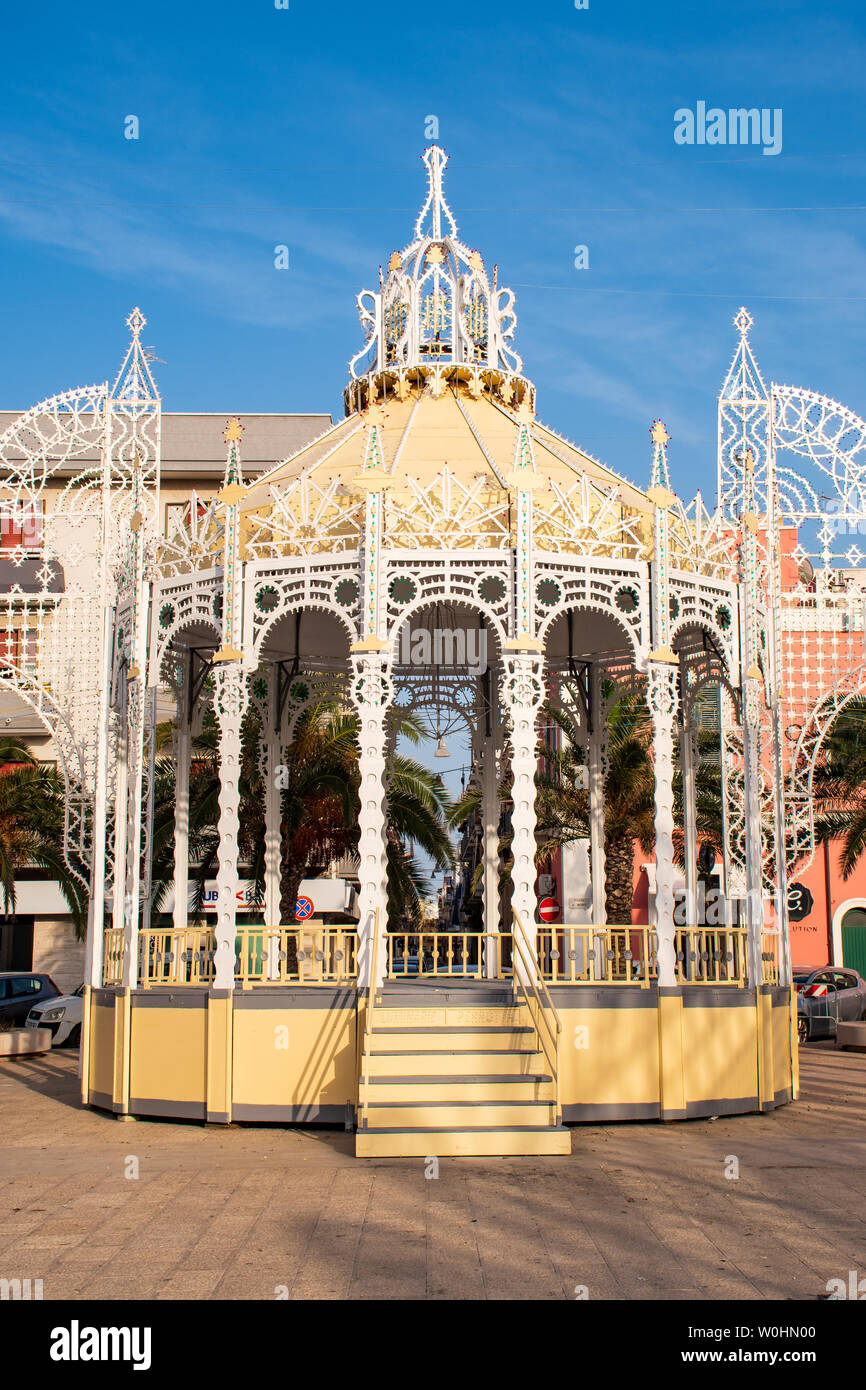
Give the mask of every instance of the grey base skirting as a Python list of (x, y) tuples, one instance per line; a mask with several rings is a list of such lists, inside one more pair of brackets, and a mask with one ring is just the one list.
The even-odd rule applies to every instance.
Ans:
[(91, 1090), (89, 1093), (88, 1105), (92, 1107), (101, 1109), (116, 1113), (121, 1108), (115, 1104), (111, 1095), (107, 1093)]
[(132, 1114), (179, 1119), (205, 1120), (207, 1116), (205, 1102), (179, 1101), (130, 1097), (129, 1109)]
[(659, 1102), (564, 1104), (562, 1116), (563, 1122), (571, 1124), (602, 1124), (615, 1121), (676, 1120), (697, 1119), (769, 1111), (792, 1100), (790, 1088), (776, 1093), (772, 1102), (761, 1105), (757, 1096), (689, 1102), (684, 1110), (661, 1110)]
[(316, 1123), (345, 1125), (347, 1110), (346, 1103), (319, 1105), (313, 1103), (304, 1105), (272, 1105), (234, 1104), (232, 1110), (232, 1120), (243, 1122), (306, 1124)]

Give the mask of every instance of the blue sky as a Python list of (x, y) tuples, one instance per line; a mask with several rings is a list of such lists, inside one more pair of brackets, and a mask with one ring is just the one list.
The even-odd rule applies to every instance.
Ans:
[[(347, 361), (362, 342), (353, 298), (395, 247), (406, 245), (423, 193), (424, 118), (435, 114), (450, 161), (446, 189), (462, 235), (517, 292), (518, 345), (545, 421), (639, 483), (648, 477), (650, 421), (661, 415), (671, 432), (672, 481), (682, 493), (714, 491), (715, 400), (734, 347), (733, 313), (745, 302), (756, 318), (752, 341), (765, 376), (825, 391), (865, 414), (866, 280), (866, 134), (862, 100), (866, 31), (862, 2), (662, 3), (593, 0), (580, 12), (571, 0), (453, 6), (288, 2), (209, 3), (71, 6), (50, 1), (5, 16), (6, 63), (0, 101), (0, 319), (3, 343), (0, 406), (21, 409), (55, 391), (114, 375), (124, 349), (126, 313), (138, 302), (145, 312), (166, 408), (227, 412), (340, 410)], [(675, 145), (674, 111), (697, 104), (783, 109), (783, 148), (775, 158), (754, 147)], [(141, 121), (138, 141), (124, 140), (124, 118), (133, 113)], [(291, 269), (274, 270), (276, 244), (290, 246)], [(589, 246), (590, 269), (574, 269), (574, 247)]]

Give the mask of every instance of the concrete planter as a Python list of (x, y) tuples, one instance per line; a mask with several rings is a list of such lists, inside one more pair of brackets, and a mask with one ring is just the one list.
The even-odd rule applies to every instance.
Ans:
[(837, 1048), (847, 1048), (853, 1050), (866, 1051), (866, 1020), (857, 1022), (841, 1022), (837, 1023), (836, 1044)]
[(49, 1029), (41, 1028), (22, 1028), (8, 1031), (0, 1032), (0, 1056), (15, 1056), (40, 1054), (51, 1050), (52, 1036)]

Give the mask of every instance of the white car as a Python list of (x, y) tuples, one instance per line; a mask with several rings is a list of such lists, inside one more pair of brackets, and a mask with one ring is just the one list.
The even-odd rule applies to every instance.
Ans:
[(73, 1047), (80, 1045), (83, 1016), (83, 1001), (84, 985), (82, 984), (74, 993), (45, 1000), (35, 1005), (28, 1014), (26, 1021), (26, 1028), (46, 1028), (52, 1033), (52, 1047), (67, 1045)]

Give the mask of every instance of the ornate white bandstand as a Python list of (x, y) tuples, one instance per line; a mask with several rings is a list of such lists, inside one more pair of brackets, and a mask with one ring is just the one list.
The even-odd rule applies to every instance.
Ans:
[[(442, 1027), (459, 1026), (449, 1008), (520, 1010), (552, 1086), (544, 1134), (560, 1135), (560, 1118), (673, 1117), (772, 1107), (796, 1092), (785, 893), (787, 872), (812, 845), (810, 775), (828, 720), (849, 694), (863, 690), (863, 587), (845, 575), (827, 530), (861, 513), (860, 462), (866, 426), (833, 402), (785, 387), (765, 388), (749, 345), (750, 316), (738, 313), (739, 345), (719, 405), (719, 507), (681, 502), (669, 485), (666, 427), (652, 424), (649, 489), (641, 491), (543, 424), (516, 348), (514, 298), (461, 239), (443, 191), (444, 152), (426, 149), (427, 195), (410, 243), (357, 299), (367, 341), (351, 363), (344, 421), (249, 485), (243, 480), (243, 421), (229, 420), (224, 487), (166, 536), (159, 528), (159, 401), (132, 316), (133, 343), (117, 384), (45, 402), (0, 440), (12, 506), (42, 495), (62, 459), (94, 458), (60, 490), (44, 525), (44, 581), (38, 596), (15, 594), (49, 644), (68, 649), (63, 621), (86, 634), (74, 650), (83, 672), (48, 665), (37, 702), (62, 747), (71, 794), (69, 853), (92, 876), (84, 1098), (117, 1111), (227, 1118), (333, 1119), (351, 1109), (363, 1152), (418, 1151), (473, 1152), (446, 1126), (378, 1124), (372, 1090), (382, 1009), (408, 1010), (398, 948), (387, 928), (386, 844), (388, 775), (399, 717), (407, 704), (466, 727), (482, 796), (484, 932), (434, 943)], [(358, 712), (360, 750), (358, 931), (280, 920), (280, 770), (300, 711), (326, 697)], [(549, 694), (573, 708), (587, 750), (593, 923), (550, 927), (536, 921), (536, 777), (539, 711)], [(631, 690), (645, 691), (652, 719), (655, 778), (654, 906), (650, 926), (605, 922), (604, 803), (607, 710)], [(219, 727), (220, 798), (217, 921), (207, 929), (187, 916), (188, 808), (191, 742), (210, 701)], [(696, 704), (718, 691), (725, 832), (725, 918), (711, 927), (697, 920)], [(175, 903), (172, 926), (152, 920), (151, 851), (155, 709), (160, 687), (176, 697)], [(237, 921), (241, 731), (247, 710), (257, 710), (266, 797), (264, 926)], [(422, 628), (474, 634), (487, 653), (483, 670), (458, 656), (444, 667), (414, 660), (414, 635)], [(510, 920), (500, 915), (499, 781), (510, 780), (513, 869)], [(682, 771), (687, 924), (675, 925), (674, 775)], [(782, 447), (801, 453), (836, 490), (838, 505), (776, 459)], [(296, 1040), (289, 1061), (271, 1058), (261, 1026), (283, 1017)], [(69, 538), (76, 527), (92, 539), (82, 566), (91, 588), (73, 589)], [(514, 1113), (478, 1151), (516, 1152)], [(783, 545), (794, 527), (799, 578), (787, 583)], [(52, 597), (49, 568), (55, 554), (67, 572), (63, 598)], [(589, 1027), (592, 1046), (571, 1045), (575, 1028)], [(832, 631), (833, 661), (814, 635)], [(824, 566), (816, 587), (802, 560)], [(796, 706), (798, 739), (784, 737)]]

